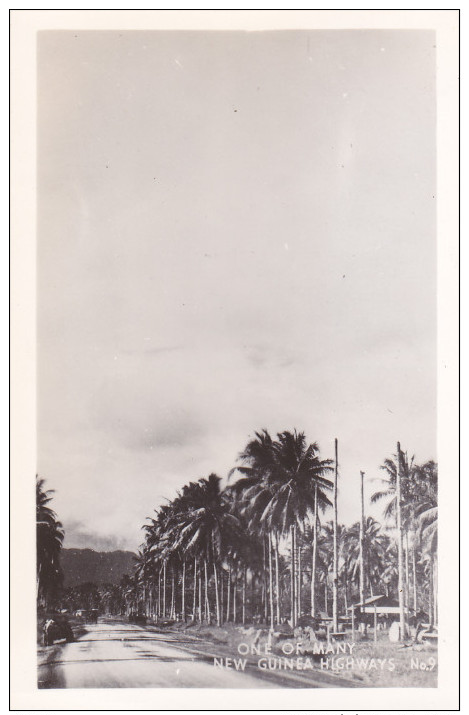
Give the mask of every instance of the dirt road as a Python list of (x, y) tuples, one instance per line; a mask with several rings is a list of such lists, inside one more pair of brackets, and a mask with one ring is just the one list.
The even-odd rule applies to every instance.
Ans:
[(339, 687), (345, 684), (335, 678), (332, 685), (327, 677), (319, 673), (311, 677), (274, 672), (263, 673), (256, 668), (248, 666), (244, 672), (225, 667), (221, 669), (214, 666), (214, 654), (201, 652), (192, 640), (179, 633), (160, 633), (132, 624), (103, 621), (86, 627), (86, 632), (77, 641), (67, 644), (57, 644), (48, 648), (41, 648), (39, 653), (38, 688), (160, 688), (165, 687), (228, 688), (317, 687)]

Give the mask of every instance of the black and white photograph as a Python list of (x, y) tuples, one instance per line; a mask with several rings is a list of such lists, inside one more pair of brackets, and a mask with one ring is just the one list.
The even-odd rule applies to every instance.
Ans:
[[(22, 476), (22, 492), (35, 492), (35, 629), (28, 647), (36, 649), (36, 694), (72, 690), (77, 701), (91, 691), (172, 689), (265, 692), (271, 703), (288, 691), (321, 689), (322, 702), (333, 692), (386, 689), (390, 698), (416, 690), (427, 704), (439, 693), (442, 643), (457, 642), (448, 628), (438, 544), (446, 529), (439, 510), (440, 429), (439, 332), (441, 328), (438, 144), (438, 31), (427, 22), (379, 26), (380, 11), (364, 26), (340, 26), (342, 11), (334, 11), (338, 27), (321, 26), (321, 11), (312, 12), (316, 22), (275, 29), (173, 29), (119, 25), (119, 12), (98, 11), (118, 18), (106, 27), (46, 25), (36, 32), (35, 275), (35, 447), (33, 472)], [(446, 486), (457, 500), (458, 472), (445, 467)], [(438, 11), (443, 21), (457, 28), (458, 11)]]

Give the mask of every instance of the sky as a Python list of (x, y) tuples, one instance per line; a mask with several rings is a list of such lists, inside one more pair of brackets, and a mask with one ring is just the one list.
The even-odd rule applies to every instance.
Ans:
[(334, 457), (334, 437), (339, 439), (339, 521), (349, 524), (358, 519), (360, 470), (365, 471), (365, 500), (380, 487), (380, 464), (396, 450), (396, 441), (420, 462), (436, 457), (435, 42), (432, 31), (197, 32), (40, 32), (38, 43), (38, 321), (38, 473), (55, 492), (53, 505), (65, 527), (67, 547), (136, 549), (143, 540), (142, 523), (184, 484), (214, 472), (225, 478), (247, 441), (259, 429), (305, 431), (308, 441), (318, 441), (322, 458)]

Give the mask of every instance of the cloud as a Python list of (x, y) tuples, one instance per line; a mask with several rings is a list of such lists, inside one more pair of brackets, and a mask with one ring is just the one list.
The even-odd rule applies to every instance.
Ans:
[(64, 524), (65, 533), (64, 548), (91, 548), (97, 551), (110, 551), (122, 549), (126, 549), (128, 545), (125, 539), (113, 534), (100, 534), (86, 526), (83, 521), (73, 520), (67, 520)]
[[(56, 491), (54, 502), (72, 543), (114, 548), (117, 543), (139, 544), (144, 517), (188, 481), (215, 471), (224, 477), (253, 431), (264, 426), (272, 433), (297, 427), (329, 457), (337, 434), (345, 476), (341, 488), (350, 518), (356, 516), (355, 481), (361, 468), (370, 473), (393, 448), (396, 436), (426, 457), (434, 456), (435, 347), (434, 114), (432, 40), (423, 34), (393, 33), (376, 63), (377, 34), (371, 33), (316, 33), (304, 62), (303, 34), (242, 36), (213, 33), (209, 42), (190, 34), (147, 35), (148, 50), (140, 53), (141, 35), (126, 34), (130, 54), (115, 44), (112, 33), (84, 33), (79, 49), (64, 32), (48, 34), (40, 40), (38, 309), (38, 469)], [(233, 114), (232, 93), (242, 111)], [(185, 72), (173, 64), (176, 55)]]

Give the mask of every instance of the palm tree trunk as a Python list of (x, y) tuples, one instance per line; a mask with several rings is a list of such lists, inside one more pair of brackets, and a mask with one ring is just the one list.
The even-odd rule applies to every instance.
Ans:
[(244, 566), (243, 569), (242, 593), (242, 624), (245, 625), (246, 615), (245, 609), (246, 601), (246, 566)]
[(224, 571), (222, 567), (221, 566), (220, 575), (220, 604), (221, 620), (222, 625), (224, 621), (225, 592), (224, 575)]
[(42, 565), (40, 562), (38, 566), (37, 577), (37, 584), (36, 597), (38, 601), (39, 599), (40, 589), (41, 575)]
[(210, 625), (211, 621), (210, 610), (210, 606), (208, 596), (208, 583), (207, 562), (205, 558), (204, 560), (204, 564), (205, 586), (205, 611), (207, 623)]
[(220, 607), (219, 595), (218, 584), (217, 569), (215, 559), (214, 559), (213, 563), (214, 579), (215, 590), (216, 610), (216, 614), (217, 624), (220, 628), (221, 624)]
[(167, 617), (166, 616), (166, 561), (164, 561), (163, 566), (163, 618)]
[(328, 615), (328, 596), (327, 577), (327, 573), (326, 575), (324, 585), (324, 591), (325, 609), (325, 613), (327, 617)]
[(185, 622), (186, 618), (186, 614), (185, 595), (185, 590), (186, 568), (186, 562), (184, 557), (183, 561), (182, 576), (182, 594), (181, 592), (182, 599), (181, 608), (182, 614), (182, 618)]
[(264, 619), (266, 624), (268, 621), (268, 609), (267, 588), (267, 579), (266, 574), (267, 570), (266, 561), (266, 537), (267, 536), (263, 535), (263, 595), (264, 615)]
[(291, 574), (291, 624), (293, 628), (296, 626), (295, 617), (295, 604), (296, 600), (295, 595), (295, 541), (294, 524), (291, 527), (291, 568), (290, 566)]
[(161, 568), (160, 566), (158, 577), (158, 617), (161, 617)]
[(230, 563), (228, 572), (227, 591), (227, 602), (226, 617), (226, 621), (229, 622), (231, 613), (230, 615), (231, 602), (230, 604), (231, 596), (231, 565)]
[(318, 520), (318, 490), (316, 485), (315, 490), (315, 508), (313, 530), (313, 540), (312, 568), (311, 581), (311, 616), (315, 618), (316, 612), (316, 579), (317, 557)]
[(435, 554), (433, 557), (432, 583), (433, 593), (433, 620), (435, 626), (438, 622), (438, 587), (437, 583), (438, 567), (438, 562), (437, 557)]
[(278, 531), (275, 534), (275, 579), (276, 583), (275, 587), (276, 593), (276, 623), (280, 625), (280, 599), (279, 576), (279, 556), (278, 535)]
[(203, 569), (199, 568), (199, 609), (198, 607), (199, 613), (199, 621), (201, 624), (202, 620), (202, 615), (203, 611), (202, 606), (202, 570)]
[(412, 574), (413, 596), (413, 605), (414, 615), (417, 614), (417, 586), (416, 563), (416, 559), (415, 538), (415, 533), (412, 546)]
[(192, 609), (193, 619), (194, 623), (196, 620), (196, 614), (197, 592), (197, 557), (194, 557), (194, 570), (193, 593), (193, 605)]
[(428, 568), (428, 583), (429, 605), (429, 624), (431, 630), (434, 625), (434, 614), (433, 591), (433, 555), (430, 555), (430, 562)]
[(270, 609), (270, 627), (273, 631), (274, 621), (274, 612), (273, 589), (273, 579), (272, 556), (272, 535), (270, 530), (268, 537), (269, 555), (269, 587)]
[(235, 570), (235, 576), (233, 586), (233, 621), (236, 625), (237, 619), (237, 608), (236, 604), (237, 586), (237, 574)]
[(170, 618), (173, 619), (175, 618), (175, 581), (174, 566), (171, 570), (172, 574), (171, 581), (171, 599)]

